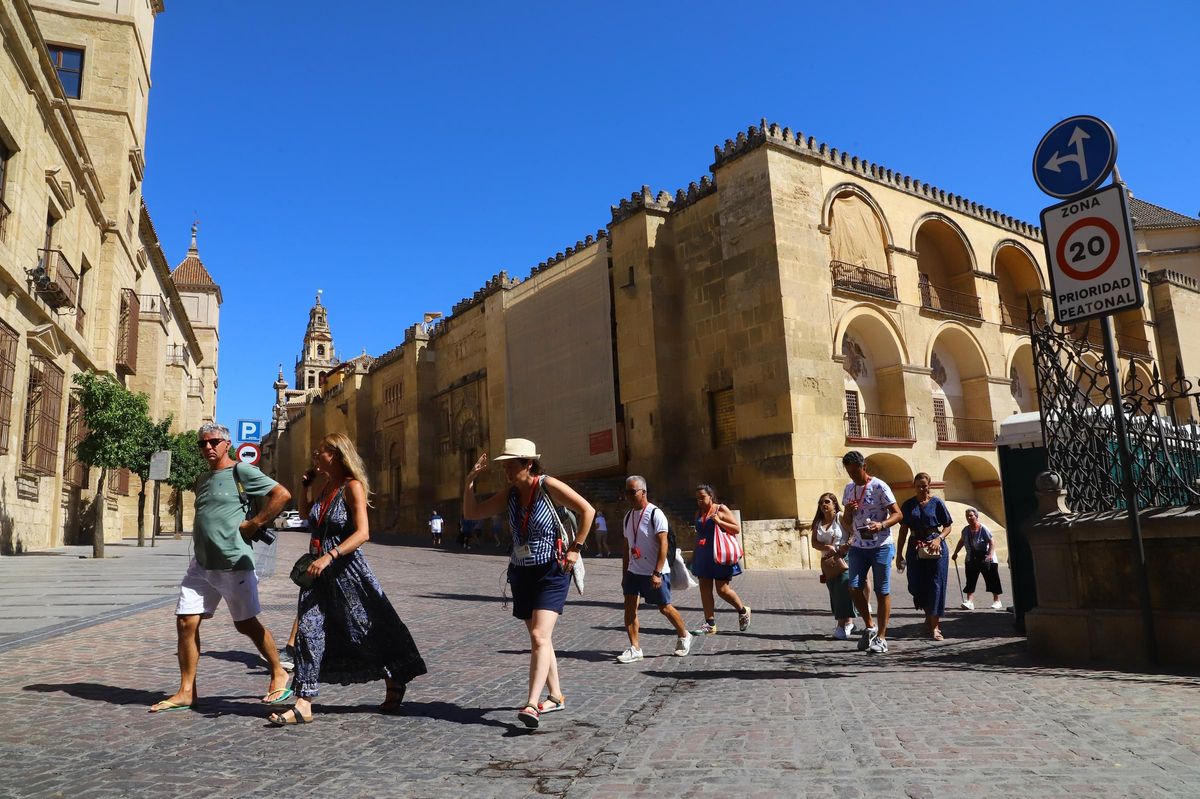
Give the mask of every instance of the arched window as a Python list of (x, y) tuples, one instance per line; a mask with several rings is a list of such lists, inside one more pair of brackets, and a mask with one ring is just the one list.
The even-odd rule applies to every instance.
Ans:
[(307, 388), (312, 389), (315, 385), (314, 376), (310, 373), (307, 378)]
[(323, 344), (318, 344), (316, 350), (318, 358), (325, 358), (325, 348)]

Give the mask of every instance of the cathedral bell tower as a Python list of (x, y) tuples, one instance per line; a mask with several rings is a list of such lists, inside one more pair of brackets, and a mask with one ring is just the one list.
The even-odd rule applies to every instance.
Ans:
[(314, 305), (310, 310), (308, 323), (303, 343), (303, 350), (296, 363), (296, 378), (295, 387), (306, 392), (319, 391), (321, 376), (340, 363), (334, 354), (333, 341), (328, 321), (326, 308), (321, 302), (322, 291), (318, 289)]

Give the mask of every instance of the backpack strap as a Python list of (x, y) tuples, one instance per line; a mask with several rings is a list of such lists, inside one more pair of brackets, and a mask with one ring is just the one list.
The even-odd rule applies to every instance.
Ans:
[(238, 469), (240, 462), (235, 462), (233, 469), (233, 477), (238, 495), (240, 504), (248, 520), (252, 515), (252, 506), (243, 484), (239, 476)]

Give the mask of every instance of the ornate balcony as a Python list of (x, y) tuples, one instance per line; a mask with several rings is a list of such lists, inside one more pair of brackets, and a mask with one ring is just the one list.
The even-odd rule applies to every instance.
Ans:
[(116, 364), (117, 369), (128, 374), (136, 374), (138, 353), (138, 328), (137, 321), (140, 315), (138, 295), (131, 289), (122, 289), (121, 296), (120, 315)]
[(162, 295), (154, 294), (138, 294), (139, 310), (139, 319), (146, 320), (160, 321), (165, 324), (171, 322), (171, 314), (168, 302)]
[(71, 308), (75, 306), (77, 299), (79, 278), (76, 272), (60, 250), (48, 249), (39, 249), (39, 263), (32, 273), (35, 291), (50, 305), (55, 308)]
[(834, 260), (830, 265), (832, 283), (834, 290), (858, 294), (896, 301), (896, 283), (893, 275), (873, 270), (866, 267)]
[(922, 307), (926, 309), (957, 316), (975, 319), (982, 319), (980, 299), (976, 294), (957, 291), (930, 283), (926, 277), (922, 274), (919, 286), (920, 290)]
[(938, 444), (954, 444), (971, 445), (981, 447), (995, 447), (995, 420), (946, 416), (935, 414), (935, 421)]
[(190, 351), (186, 345), (168, 345), (166, 357), (167, 363), (171, 365), (186, 366), (190, 365)]
[(847, 413), (843, 416), (847, 439), (873, 439), (910, 442), (915, 440), (913, 416), (866, 413)]
[(204, 385), (203, 381), (197, 378), (192, 378), (187, 381), (187, 392), (189, 396), (203, 397), (204, 393)]

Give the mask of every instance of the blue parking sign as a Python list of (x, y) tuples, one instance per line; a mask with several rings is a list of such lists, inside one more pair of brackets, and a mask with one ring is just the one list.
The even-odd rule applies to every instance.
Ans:
[(237, 437), (240, 442), (257, 442), (261, 441), (261, 428), (262, 424), (261, 420), (247, 420), (243, 419), (238, 421), (238, 430)]

